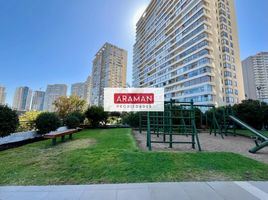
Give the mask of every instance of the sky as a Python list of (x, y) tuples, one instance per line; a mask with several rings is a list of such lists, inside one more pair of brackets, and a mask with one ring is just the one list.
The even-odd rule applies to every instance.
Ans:
[[(135, 41), (135, 23), (151, 0), (0, 0), (0, 85), (5, 85), (7, 92), (7, 103), (12, 103), (16, 87), (23, 86), (28, 86), (34, 90), (40, 89), (45, 90), (47, 84), (66, 83), (69, 88), (72, 83), (85, 81), (87, 77), (91, 73), (92, 61), (96, 53), (106, 41), (128, 50), (128, 63), (127, 82), (132, 84), (132, 61), (133, 45)], [(261, 51), (268, 51), (268, 0), (235, 0), (236, 6), (241, 59), (242, 59)]]

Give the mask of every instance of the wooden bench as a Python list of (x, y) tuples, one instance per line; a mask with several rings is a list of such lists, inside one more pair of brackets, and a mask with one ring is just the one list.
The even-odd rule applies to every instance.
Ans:
[(69, 135), (69, 139), (72, 139), (72, 136), (73, 134), (78, 132), (82, 130), (79, 128), (76, 129), (69, 129), (64, 131), (60, 131), (52, 132), (45, 134), (43, 137), (47, 139), (52, 139), (52, 145), (56, 145), (56, 139), (59, 137), (61, 137), (61, 141), (64, 142), (65, 140), (65, 136)]

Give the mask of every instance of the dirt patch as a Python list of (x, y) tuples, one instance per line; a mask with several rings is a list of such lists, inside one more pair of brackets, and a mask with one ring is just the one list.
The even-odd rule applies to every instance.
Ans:
[[(228, 152), (237, 153), (256, 160), (263, 162), (268, 163), (268, 148), (265, 148), (254, 154), (248, 152), (255, 144), (253, 139), (248, 138), (241, 136), (228, 136), (223, 139), (218, 135), (218, 136), (211, 135), (207, 133), (200, 133), (199, 138), (202, 150), (206, 152)], [(191, 144), (174, 144), (172, 149), (168, 147), (168, 144), (162, 144), (156, 143), (152, 145), (152, 151), (179, 151), (192, 152), (197, 151), (191, 148)], [(140, 149), (144, 151), (148, 151), (146, 144), (146, 132), (142, 132), (141, 134), (137, 131), (133, 131), (134, 138), (135, 138)], [(191, 141), (191, 137), (181, 136), (174, 136), (173, 139), (179, 141)], [(164, 140), (162, 136), (157, 137), (156, 135), (153, 135), (151, 140), (158, 141)], [(168, 135), (167, 138), (168, 141)]]
[(50, 146), (44, 149), (41, 150), (44, 152), (41, 152), (45, 154), (48, 156), (53, 155), (51, 154), (56, 155), (60, 154), (64, 152), (87, 148), (97, 143), (96, 142), (94, 139), (79, 139), (75, 140), (67, 140), (64, 142), (60, 142), (58, 143), (54, 146)]

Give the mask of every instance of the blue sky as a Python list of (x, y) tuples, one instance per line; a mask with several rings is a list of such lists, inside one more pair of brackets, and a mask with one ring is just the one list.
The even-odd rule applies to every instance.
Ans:
[[(7, 101), (12, 104), (15, 88), (19, 86), (28, 86), (35, 90), (40, 88), (45, 90), (47, 84), (62, 83), (66, 83), (69, 87), (72, 83), (84, 81), (91, 72), (92, 61), (96, 52), (107, 41), (128, 50), (128, 82), (131, 83), (132, 51), (135, 38), (135, 29), (134, 22), (140, 12), (149, 2), (149, 0), (20, 0), (0, 0), (0, 85), (6, 86), (8, 95)], [(260, 51), (268, 51), (268, 0), (236, 0), (237, 15), (241, 57), (243, 59)]]

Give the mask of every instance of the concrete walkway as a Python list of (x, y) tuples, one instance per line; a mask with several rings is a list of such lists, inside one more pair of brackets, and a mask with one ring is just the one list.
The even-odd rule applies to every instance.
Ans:
[(75, 200), (198, 200), (259, 200), (257, 199), (268, 200), (268, 182), (182, 182), (180, 183), (155, 183), (133, 184), (87, 185), (61, 186), (8, 186), (0, 187), (0, 199), (3, 200)]

